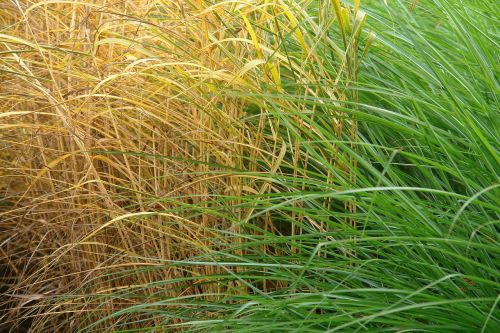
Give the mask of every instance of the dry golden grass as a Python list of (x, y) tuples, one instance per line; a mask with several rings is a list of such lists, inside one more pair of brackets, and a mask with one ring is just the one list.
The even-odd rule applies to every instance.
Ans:
[[(219, 269), (211, 266), (169, 267), (111, 279), (107, 275), (127, 269), (161, 265), (153, 259), (180, 260), (221, 249), (225, 242), (243, 241), (228, 237), (227, 232), (239, 233), (239, 225), (233, 221), (247, 218), (253, 209), (237, 207), (244, 195), (274, 191), (264, 176), (242, 176), (229, 170), (279, 173), (286, 153), (293, 155), (291, 166), (307, 165), (307, 157), (301, 153), (299, 141), (278, 135), (279, 121), (268, 116), (266, 101), (257, 96), (268, 93), (286, 94), (286, 81), (297, 83), (292, 92), (294, 96), (324, 96), (341, 102), (348, 97), (334, 85), (346, 77), (355, 79), (357, 45), (344, 37), (345, 53), (330, 40), (332, 51), (345, 59), (333, 77), (316, 52), (317, 38), (305, 37), (300, 30), (306, 27), (320, 35), (322, 31), (303, 9), (309, 4), (284, 1), (211, 1), (130, 0), (34, 1), (3, 1), (0, 5), (0, 180), (3, 203), (0, 213), (2, 222), (0, 235), (5, 311), (0, 320), (15, 328), (26, 317), (35, 332), (73, 330), (81, 326), (79, 315), (93, 310), (95, 319), (132, 303), (128, 300), (103, 299), (99, 309), (86, 297), (138, 285), (150, 285), (142, 291), (145, 295), (159, 293), (151, 282), (185, 276), (203, 276), (216, 273)], [(161, 294), (171, 297), (196, 293), (244, 292), (244, 287), (236, 284), (203, 284), (195, 279), (191, 284), (172, 284), (172, 289), (162, 289)], [(235, 220), (229, 220), (208, 212), (217, 195), (232, 196), (233, 201), (224, 201)], [(306, 112), (308, 107), (283, 98), (276, 103), (284, 111)], [(71, 292), (85, 284), (85, 294), (63, 301), (53, 297)], [(299, 49), (287, 54), (280, 45), (285, 36)], [(334, 1), (341, 16), (350, 21), (349, 12)], [(182, 207), (197, 207), (201, 214), (183, 213)], [(269, 216), (261, 220), (266, 229), (274, 230)], [(339, 133), (343, 130), (340, 122), (333, 118), (332, 125)], [(329, 9), (321, 9), (320, 15), (333, 15)], [(333, 83), (326, 86), (317, 86), (321, 80)], [(251, 122), (247, 118), (249, 109), (253, 110)], [(360, 17), (355, 21), (361, 25), (364, 18)]]

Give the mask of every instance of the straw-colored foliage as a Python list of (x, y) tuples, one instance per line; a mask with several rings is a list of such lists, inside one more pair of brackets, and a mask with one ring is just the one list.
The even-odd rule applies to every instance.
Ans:
[[(298, 233), (300, 228), (284, 231), (275, 226), (269, 213), (250, 220), (252, 205), (241, 205), (246, 195), (281, 192), (265, 175), (287, 173), (281, 168), (307, 164), (307, 157), (294, 137), (283, 135), (282, 123), (270, 114), (265, 94), (274, 94), (272, 110), (299, 112), (314, 118), (314, 107), (301, 103), (296, 99), (323, 97), (340, 104), (353, 97), (340, 88), (357, 77), (357, 38), (365, 17), (356, 8), (341, 8), (338, 1), (317, 8), (317, 17), (310, 17), (306, 9), (317, 2), (272, 1), (104, 0), (51, 1), (19, 0), (0, 3), (0, 181), (2, 201), (0, 242), (5, 295), (3, 320), (10, 328), (30, 321), (33, 332), (72, 331), (108, 314), (141, 302), (137, 299), (99, 297), (122, 289), (143, 286), (139, 294), (170, 298), (202, 293), (208, 298), (227, 293), (244, 293), (247, 287), (243, 283), (211, 280), (210, 284), (198, 277), (226, 271), (216, 265), (164, 266), (165, 260), (182, 260), (224, 249), (227, 245), (245, 241), (239, 236), (242, 220), (274, 233)], [(354, 122), (341, 121), (338, 113), (331, 111), (332, 132), (356, 131)], [(316, 52), (327, 45), (335, 62), (334, 66)], [(325, 26), (343, 32), (337, 36), (327, 36)], [(168, 288), (154, 285), (154, 281), (172, 280)], [(280, 287), (265, 281), (263, 291)], [(320, 231), (323, 225), (305, 220)], [(152, 317), (149, 324), (161, 324), (160, 319)], [(56, 296), (73, 293), (69, 299)], [(336, 156), (326, 156), (334, 164)], [(217, 201), (218, 196), (232, 199)], [(139, 273), (123, 274), (134, 269)], [(334, 183), (332, 174), (327, 182)]]

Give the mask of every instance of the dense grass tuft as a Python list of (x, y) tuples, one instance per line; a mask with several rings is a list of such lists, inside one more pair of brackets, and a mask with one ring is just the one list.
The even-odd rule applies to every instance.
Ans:
[(494, 332), (500, 329), (499, 305), (498, 224), (500, 214), (497, 23), (497, 6), (489, 0), (458, 2), (450, 0), (395, 1), (369, 0), (346, 3), (339, 1), (129, 1), (113, 3), (104, 1), (15, 1), (0, 5), (0, 77), (1, 179), (0, 233), (3, 297), (0, 318), (6, 329), (37, 332), (161, 332), (165, 331), (210, 332)]

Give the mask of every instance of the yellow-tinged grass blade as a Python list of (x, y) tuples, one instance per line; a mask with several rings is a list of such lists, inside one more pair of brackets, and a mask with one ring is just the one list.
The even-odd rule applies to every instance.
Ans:
[(345, 47), (347, 47), (347, 36), (346, 38), (347, 33), (346, 24), (349, 24), (346, 22), (344, 22), (343, 9), (342, 11), (341, 1), (339, 0), (333, 0), (332, 3), (337, 19), (339, 23), (340, 32), (343, 40), (344, 46)]
[[(247, 29), (251, 37), (251, 39), (256, 50), (257, 54), (260, 59), (265, 60), (261, 47), (255, 32), (252, 26), (247, 17), (244, 13), (240, 14), (244, 21)], [(282, 91), (281, 84), (279, 76), (279, 74), (276, 68), (272, 63), (267, 61), (266, 65), (270, 72), (273, 80), (277, 87), (278, 91)]]

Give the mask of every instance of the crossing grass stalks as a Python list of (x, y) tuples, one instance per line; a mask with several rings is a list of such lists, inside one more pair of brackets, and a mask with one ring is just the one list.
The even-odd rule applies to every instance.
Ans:
[(449, 0), (341, 2), (337, 1), (56, 1), (16, 1), (1, 5), (0, 60), (2, 195), (0, 243), (3, 275), (2, 322), (10, 330), (96, 332), (361, 332), (495, 332), (500, 327), (498, 254), (499, 186), (498, 127), (497, 6), (488, 0), (457, 2)]
[[(251, 292), (246, 282), (226, 278), (227, 266), (202, 263), (192, 266), (169, 264), (225, 251), (236, 256), (250, 255), (244, 245), (247, 235), (300, 233), (303, 227), (274, 225), (272, 213), (256, 218), (259, 196), (273, 195), (285, 189), (273, 180), (276, 173), (299, 179), (300, 165), (308, 163), (300, 141), (281, 123), (279, 115), (289, 113), (294, 121), (314, 113), (301, 99), (323, 97), (340, 106), (346, 99), (345, 79), (355, 80), (357, 44), (365, 17), (357, 8), (340, 7), (340, 3), (325, 8), (313, 3), (273, 2), (145, 1), (15, 1), (2, 4), (1, 59), (2, 91), (2, 179), (5, 208), (2, 213), (2, 251), (5, 293), (3, 321), (8, 328), (31, 327), (31, 331), (92, 329), (113, 331), (153, 325), (157, 327), (180, 325), (186, 321), (185, 315), (161, 315), (126, 310), (130, 307), (168, 299), (196, 297), (206, 301), (220, 301), (226, 297)], [(330, 116), (330, 128), (340, 134), (344, 122), (339, 113), (322, 108), (321, 114)], [(262, 292), (278, 289), (288, 283), (261, 278)], [(259, 250), (269, 254), (284, 252), (268, 245), (258, 245)], [(342, 39), (329, 35), (329, 30), (341, 31)], [(247, 269), (233, 266), (234, 274), (242, 274)], [(328, 156), (329, 163), (342, 163), (334, 156)], [(179, 305), (177, 310), (190, 311), (190, 306)], [(327, 182), (331, 186), (333, 173), (329, 173)], [(316, 230), (325, 230), (323, 224), (316, 224)], [(202, 313), (215, 316), (209, 308)], [(285, 96), (301, 96), (297, 101)], [(124, 291), (130, 296), (117, 296)]]

